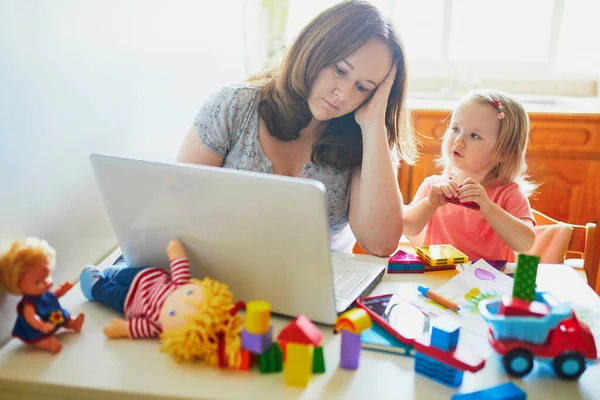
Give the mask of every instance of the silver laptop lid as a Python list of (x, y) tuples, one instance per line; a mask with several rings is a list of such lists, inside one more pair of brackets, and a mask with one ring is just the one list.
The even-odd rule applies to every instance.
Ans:
[(318, 181), (196, 165), (163, 163), (93, 154), (90, 159), (110, 220), (128, 265), (169, 267), (165, 249), (170, 239), (177, 238), (183, 243), (191, 264), (193, 276), (199, 278), (207, 276), (228, 284), (237, 299), (246, 300), (261, 299), (270, 302), (273, 312), (293, 316), (303, 313), (314, 321), (330, 324), (335, 321), (335, 313), (324, 185)]

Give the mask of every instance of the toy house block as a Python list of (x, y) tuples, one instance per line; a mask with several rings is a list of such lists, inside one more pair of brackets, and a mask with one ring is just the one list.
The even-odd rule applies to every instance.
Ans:
[(326, 370), (324, 356), (324, 351), (322, 346), (319, 346), (314, 348), (313, 365), (313, 374), (317, 374), (324, 373)]
[(526, 400), (527, 397), (526, 392), (511, 382), (507, 382), (496, 386), (478, 391), (467, 393), (457, 393), (452, 396), (451, 400)]
[(512, 297), (531, 302), (535, 299), (536, 279), (538, 266), (540, 258), (536, 256), (532, 256), (523, 254), (519, 254), (517, 260), (517, 265), (515, 270)]
[(249, 351), (245, 349), (241, 349), (241, 361), (239, 369), (245, 371), (249, 371), (252, 366), (252, 355)]
[(251, 301), (246, 304), (245, 326), (246, 332), (253, 334), (263, 334), (268, 332), (270, 325), (271, 307), (269, 303), (265, 301)]
[(349, 370), (356, 370), (359, 364), (360, 352), (361, 345), (360, 334), (356, 334), (346, 330), (342, 330), (341, 346), (340, 363), (340, 367)]
[(290, 343), (287, 344), (286, 357), (287, 359), (284, 365), (284, 380), (286, 385), (297, 386), (307, 386), (312, 375), (313, 365), (312, 366), (314, 346), (308, 344)]
[(415, 356), (415, 372), (437, 381), (451, 387), (458, 387), (462, 382), (464, 372), (419, 352), (417, 352)]
[(280, 373), (283, 369), (283, 355), (279, 345), (276, 341), (269, 349), (260, 355), (259, 360), (259, 371), (264, 374), (269, 373)]
[(315, 346), (320, 346), (323, 337), (322, 333), (310, 319), (301, 313), (300, 315), (284, 328), (279, 334), (277, 338), (278, 341), (283, 341), (289, 343), (309, 344)]
[(432, 327), (431, 338), (431, 345), (439, 349), (446, 351), (453, 351), (456, 347), (458, 345), (460, 329), (460, 324), (456, 321), (446, 318), (441, 318), (435, 322)]
[(244, 328), (242, 331), (242, 348), (246, 349), (255, 354), (261, 354), (271, 347), (273, 343), (272, 336), (272, 327), (269, 327), (268, 333), (260, 334), (254, 334), (250, 333)]

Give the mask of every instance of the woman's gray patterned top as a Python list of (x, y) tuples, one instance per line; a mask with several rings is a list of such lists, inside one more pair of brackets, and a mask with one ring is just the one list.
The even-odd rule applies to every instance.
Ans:
[[(242, 170), (266, 173), (273, 173), (271, 161), (265, 156), (258, 138), (258, 106), (260, 98), (260, 89), (249, 85), (225, 87), (213, 94), (196, 115), (194, 122), (199, 137), (210, 150), (224, 159), (223, 167)], [(301, 177), (320, 181), (325, 185), (326, 189), (330, 244), (330, 250), (337, 252), (351, 252), (355, 240), (348, 223), (351, 170), (341, 171), (309, 162), (304, 165)]]

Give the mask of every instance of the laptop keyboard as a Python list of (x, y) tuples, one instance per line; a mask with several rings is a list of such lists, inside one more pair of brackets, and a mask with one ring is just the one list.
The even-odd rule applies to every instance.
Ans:
[(349, 295), (368, 277), (367, 273), (345, 270), (334, 270), (334, 283), (335, 297), (336, 301), (343, 299)]

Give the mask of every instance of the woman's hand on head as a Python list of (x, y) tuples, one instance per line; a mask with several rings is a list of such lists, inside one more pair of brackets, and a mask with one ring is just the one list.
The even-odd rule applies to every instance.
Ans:
[(385, 119), (389, 96), (394, 82), (397, 68), (397, 64), (395, 62), (383, 82), (377, 87), (373, 95), (355, 111), (355, 120), (360, 126), (362, 131), (372, 129), (372, 127), (378, 128), (380, 126), (385, 126)]

